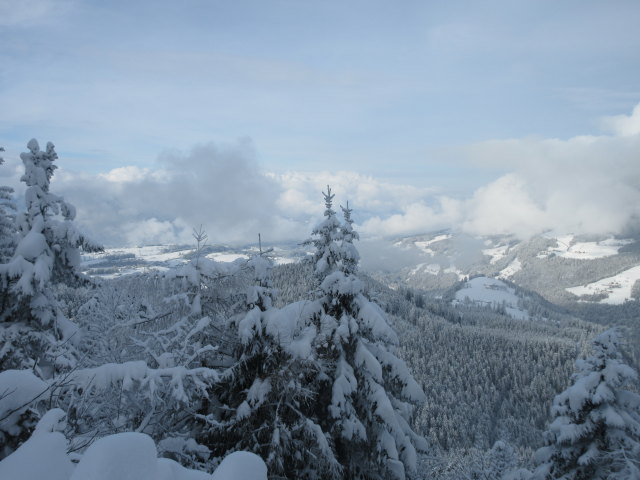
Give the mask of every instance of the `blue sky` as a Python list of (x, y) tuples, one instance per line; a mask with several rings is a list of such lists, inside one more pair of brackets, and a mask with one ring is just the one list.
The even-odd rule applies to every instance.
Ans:
[[(441, 214), (443, 197), (466, 203), (505, 175), (517, 174), (532, 202), (544, 211), (550, 198), (536, 190), (517, 156), (533, 141), (541, 168), (577, 161), (574, 138), (589, 136), (603, 141), (622, 136), (612, 125), (622, 117), (635, 136), (633, 110), (640, 101), (640, 2), (634, 1), (374, 1), (158, 1), (0, 0), (0, 140), (10, 166), (31, 136), (56, 142), (70, 195), (75, 196), (72, 179), (100, 176), (119, 168), (118, 180), (127, 172), (166, 169), (159, 156), (190, 158), (193, 146), (214, 142), (227, 151), (242, 148), (251, 167), (280, 183), (301, 171), (318, 183), (342, 170), (358, 174), (360, 182), (389, 185), (380, 194), (401, 185), (421, 191), (383, 210), (366, 203), (366, 220), (406, 214), (410, 205), (420, 203)], [(430, 226), (467, 222), (466, 213), (457, 212)], [(548, 147), (553, 139), (563, 142), (561, 159)], [(547, 220), (535, 229), (564, 227)], [(161, 222), (174, 220), (155, 212), (152, 217)], [(633, 150), (614, 142), (613, 152)], [(605, 150), (600, 161), (592, 161), (600, 168), (609, 156)], [(287, 186), (273, 200), (282, 204)]]

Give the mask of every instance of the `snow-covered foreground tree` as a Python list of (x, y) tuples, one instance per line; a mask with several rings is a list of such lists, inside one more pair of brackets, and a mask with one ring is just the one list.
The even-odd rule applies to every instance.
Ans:
[(254, 273), (254, 285), (248, 288), (246, 300), (246, 313), (234, 317), (231, 322), (237, 330), (236, 363), (224, 372), (212, 392), (222, 405), (218, 419), (209, 416), (210, 427), (203, 442), (212, 447), (215, 454), (222, 455), (235, 450), (248, 450), (260, 455), (266, 462), (271, 476), (275, 478), (336, 478), (340, 470), (322, 430), (310, 413), (315, 400), (315, 393), (311, 387), (319, 371), (311, 350), (311, 343), (316, 331), (309, 321), (309, 310), (316, 307), (308, 302), (297, 302), (280, 309), (272, 308), (273, 293), (270, 279), (271, 261), (262, 255), (256, 255), (248, 262)]
[(317, 248), (313, 259), (319, 286), (316, 293), (319, 309), (312, 318), (319, 332), (313, 343), (320, 371), (314, 386), (316, 393), (315, 413), (322, 428), (328, 437), (336, 458), (342, 467), (342, 478), (353, 479), (405, 478), (406, 473), (415, 471), (417, 450), (427, 450), (426, 441), (409, 427), (414, 404), (424, 401), (424, 394), (409, 372), (405, 364), (392, 352), (399, 339), (389, 325), (382, 309), (365, 296), (363, 284), (355, 274), (359, 255), (353, 244), (356, 235), (352, 228), (351, 211), (348, 207), (344, 209), (346, 223), (341, 224), (332, 208), (334, 197), (329, 187), (324, 195), (325, 205), (324, 220), (313, 230), (310, 242)]
[[(28, 144), (29, 152), (20, 154), (26, 170), (21, 180), (26, 183), (25, 202), (26, 210), (17, 216), (14, 229), (11, 225), (12, 216), (3, 208), (1, 225), (3, 256), (7, 256), (14, 243), (10, 237), (17, 231), (17, 242), (8, 262), (0, 265), (0, 278), (3, 290), (3, 307), (0, 313), (0, 371), (12, 369), (31, 369), (42, 379), (50, 380), (60, 373), (75, 367), (77, 358), (75, 347), (79, 339), (78, 328), (61, 310), (54, 288), (55, 283), (77, 285), (85, 280), (79, 272), (80, 258), (79, 248), (90, 251), (98, 251), (101, 247), (90, 241), (75, 228), (73, 221), (75, 214), (75, 208), (49, 191), (50, 181), (56, 167), (53, 162), (57, 159), (53, 144), (48, 143), (45, 151), (41, 151), (37, 142), (34, 138)], [(38, 415), (35, 409), (28, 409), (12, 424), (0, 424), (0, 442), (4, 444), (4, 455), (24, 441), (24, 437), (35, 425)], [(5, 188), (1, 197), (6, 201), (8, 192)]]
[(273, 308), (269, 274), (270, 262), (259, 254), (250, 260), (255, 272), (255, 284), (248, 292), (246, 313), (233, 319), (238, 335), (237, 362), (223, 374), (213, 390), (216, 399), (222, 404), (219, 416), (210, 415), (208, 421), (211, 425), (204, 441), (218, 456), (235, 449), (246, 449), (260, 454), (268, 464), (270, 473), (276, 478), (317, 479), (360, 479), (405, 478), (406, 473), (415, 471), (417, 450), (426, 450), (426, 442), (409, 427), (414, 403), (423, 401), (424, 395), (404, 364), (393, 352), (398, 340), (380, 308), (365, 296), (363, 284), (356, 275), (359, 256), (353, 242), (358, 234), (353, 231), (350, 208), (344, 208), (345, 221), (341, 224), (332, 208), (333, 196), (329, 189), (325, 196), (325, 219), (312, 231), (313, 237), (307, 243), (315, 246), (313, 261), (317, 279), (312, 298)]
[[(13, 188), (6, 186), (0, 186), (0, 263), (6, 263), (12, 256), (14, 252), (17, 238), (15, 222), (16, 212), (16, 207), (13, 198)], [(4, 159), (0, 156), (0, 165), (4, 164)], [(0, 152), (4, 151), (4, 147), (0, 147)]]
[(593, 355), (585, 360), (578, 360), (577, 371), (573, 378), (573, 384), (555, 398), (552, 408), (553, 420), (547, 433), (547, 445), (536, 452), (535, 459), (538, 465), (532, 477), (537, 480), (557, 479), (568, 480), (640, 479), (640, 395), (627, 390), (637, 379), (637, 373), (622, 361), (619, 350), (620, 334), (615, 328), (598, 335), (593, 341)]
[(48, 143), (45, 151), (41, 151), (36, 140), (32, 139), (28, 144), (29, 152), (20, 154), (26, 169), (21, 179), (27, 186), (25, 194), (26, 211), (18, 215), (16, 220), (19, 239), (13, 255), (9, 262), (0, 266), (0, 274), (11, 298), (8, 306), (3, 311), (0, 318), (0, 336), (5, 346), (0, 353), (0, 368), (34, 368), (42, 378), (53, 377), (59, 370), (73, 367), (76, 361), (71, 346), (78, 338), (76, 326), (62, 313), (52, 287), (54, 283), (77, 284), (84, 280), (78, 269), (80, 264), (80, 248), (90, 252), (100, 250), (100, 246), (92, 242), (76, 229), (74, 224), (75, 208), (49, 191), (50, 181), (56, 168), (54, 162), (57, 158), (53, 144)]

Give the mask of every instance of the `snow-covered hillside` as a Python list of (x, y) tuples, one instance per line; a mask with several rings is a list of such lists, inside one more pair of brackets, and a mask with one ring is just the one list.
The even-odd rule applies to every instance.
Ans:
[(397, 272), (386, 272), (387, 281), (398, 285), (407, 284), (412, 287), (427, 290), (445, 289), (466, 278), (480, 275), (493, 278), (506, 279), (527, 289), (535, 291), (554, 303), (566, 304), (575, 302), (581, 296), (580, 301), (618, 304), (633, 297), (632, 292), (635, 282), (639, 279), (640, 251), (638, 239), (628, 238), (578, 236), (573, 234), (559, 235), (546, 234), (523, 241), (511, 236), (498, 235), (485, 237), (473, 236), (457, 232), (438, 231), (433, 233), (403, 238), (392, 243), (399, 255), (412, 252), (416, 261), (413, 265), (400, 267)]
[(618, 239), (611, 237), (598, 241), (580, 241), (573, 235), (565, 235), (557, 237), (545, 236), (545, 237), (555, 241), (557, 245), (548, 247), (546, 251), (541, 252), (536, 256), (539, 258), (545, 258), (549, 256), (556, 255), (565, 258), (570, 258), (584, 260), (589, 260), (617, 255), (622, 247), (634, 243), (634, 239)]
[(633, 289), (636, 282), (640, 281), (640, 265), (624, 271), (619, 274), (588, 284), (582, 286), (570, 287), (565, 290), (579, 297), (584, 296), (595, 296), (600, 303), (617, 305), (633, 299)]
[[(113, 278), (134, 273), (151, 270), (164, 271), (176, 266), (184, 264), (190, 260), (196, 252), (193, 246), (160, 245), (150, 246), (109, 248), (103, 252), (86, 254), (82, 255), (82, 269), (84, 273), (105, 278)], [(253, 245), (241, 247), (234, 247), (222, 245), (204, 247), (204, 253), (207, 258), (220, 262), (231, 262), (247, 259), (258, 251), (258, 247)], [(272, 248), (269, 255), (275, 264), (282, 264), (291, 263), (306, 256), (307, 252), (299, 246), (295, 245), (282, 245)]]
[(469, 302), (482, 306), (487, 306), (495, 309), (504, 308), (505, 313), (516, 319), (527, 320), (532, 317), (527, 310), (523, 308), (514, 288), (509, 286), (504, 282), (495, 278), (481, 277), (476, 277), (464, 283), (463, 287), (456, 292), (455, 297), (454, 304)]
[[(508, 280), (542, 295), (553, 302), (565, 303), (574, 301), (618, 304), (633, 298), (633, 286), (640, 278), (640, 243), (630, 238), (607, 238), (593, 239), (571, 235), (543, 235), (523, 242), (509, 236), (475, 237), (463, 234), (442, 231), (388, 242), (385, 254), (396, 252), (403, 259), (394, 270), (393, 258), (386, 263), (393, 269), (386, 273), (388, 282), (428, 290), (447, 288), (466, 278), (479, 275)], [(107, 249), (104, 253), (83, 254), (83, 271), (91, 275), (109, 278), (149, 270), (163, 271), (186, 262), (194, 255), (194, 249), (190, 246), (157, 245), (150, 246)], [(259, 248), (253, 244), (244, 247), (216, 245), (205, 247), (205, 257), (222, 262), (232, 262), (246, 259)], [(270, 255), (276, 265), (295, 262), (308, 255), (307, 250), (297, 244), (284, 244), (274, 246)], [(406, 262), (408, 251), (413, 262)]]

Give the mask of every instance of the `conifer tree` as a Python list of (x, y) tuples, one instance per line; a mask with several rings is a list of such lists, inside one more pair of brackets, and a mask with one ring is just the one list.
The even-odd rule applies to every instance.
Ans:
[[(15, 224), (16, 212), (16, 207), (13, 198), (13, 188), (6, 186), (0, 186), (0, 263), (6, 263), (13, 255), (16, 244), (16, 228)], [(4, 164), (4, 159), (0, 156), (0, 165)], [(4, 151), (4, 147), (0, 147), (0, 152)]]
[(547, 445), (536, 452), (535, 459), (538, 465), (532, 477), (537, 480), (563, 479), (568, 480), (640, 479), (640, 395), (625, 389), (638, 379), (636, 372), (623, 362), (619, 351), (620, 335), (616, 329), (610, 329), (596, 337), (592, 344), (593, 355), (585, 360), (577, 360), (577, 372), (573, 377), (572, 385), (555, 397), (552, 408), (553, 420), (546, 433)]
[(359, 239), (359, 235), (353, 228), (352, 210), (347, 200), (346, 207), (340, 207), (343, 213), (344, 221), (341, 226), (341, 250), (343, 253), (343, 269), (345, 273), (354, 274), (356, 273), (359, 260), (359, 254), (352, 241)]
[(340, 260), (337, 241), (341, 239), (341, 225), (332, 207), (334, 197), (329, 186), (327, 186), (327, 193), (323, 193), (325, 205), (324, 215), (325, 219), (316, 226), (312, 231), (311, 238), (302, 243), (305, 245), (312, 245), (316, 248), (312, 256), (316, 276), (321, 279), (323, 275), (333, 271)]
[[(9, 261), (13, 255), (16, 245), (17, 235), (15, 223), (16, 212), (16, 208), (12, 198), (13, 188), (6, 186), (0, 186), (0, 265)], [(8, 290), (8, 284), (6, 276), (0, 275), (0, 311), (5, 312), (9, 307), (9, 302), (12, 300)], [(4, 163), (4, 159), (0, 156), (0, 165)], [(0, 147), (0, 152), (4, 151), (4, 147)]]
[(56, 168), (54, 162), (57, 158), (53, 143), (48, 143), (45, 151), (41, 151), (36, 139), (27, 142), (29, 151), (20, 155), (26, 168), (21, 180), (27, 184), (25, 195), (26, 211), (17, 216), (17, 223), (19, 239), (13, 256), (9, 262), (0, 266), (0, 273), (11, 297), (8, 307), (0, 315), (0, 336), (4, 342), (0, 360), (0, 368), (34, 368), (38, 374), (44, 378), (51, 377), (60, 369), (73, 367), (75, 360), (71, 344), (78, 339), (78, 328), (62, 313), (52, 287), (53, 283), (73, 284), (84, 280), (79, 270), (80, 260), (79, 248), (89, 251), (96, 251), (102, 248), (89, 240), (75, 228), (73, 221), (75, 214), (74, 207), (49, 191), (50, 181)]
[(410, 428), (410, 419), (414, 404), (424, 401), (424, 394), (409, 372), (405, 364), (393, 352), (399, 340), (390, 326), (382, 309), (365, 296), (363, 284), (356, 275), (358, 256), (352, 242), (357, 236), (352, 228), (351, 209), (344, 208), (345, 222), (341, 224), (332, 209), (333, 195), (329, 187), (324, 195), (325, 205), (324, 220), (313, 231), (314, 238), (307, 242), (315, 245), (315, 271), (319, 281), (318, 300), (321, 309), (314, 318), (319, 332), (314, 343), (321, 370), (317, 385), (316, 415), (320, 424), (329, 437), (337, 459), (342, 467), (342, 479), (378, 479), (385, 478), (404, 479), (407, 472), (415, 472), (417, 449), (426, 450), (426, 442)]
[(469, 474), (470, 480), (502, 480), (508, 475), (516, 475), (517, 458), (513, 446), (498, 439), (490, 450), (481, 454), (472, 468)]
[(300, 337), (308, 337), (316, 331), (297, 322), (304, 317), (299, 310), (304, 301), (278, 309), (272, 307), (273, 294), (270, 275), (272, 262), (262, 254), (252, 256), (248, 263), (253, 272), (254, 284), (247, 289), (246, 312), (232, 319), (239, 333), (235, 364), (224, 372), (213, 390), (214, 395), (223, 406), (219, 418), (208, 431), (208, 442), (216, 455), (224, 455), (235, 450), (248, 450), (260, 455), (266, 462), (270, 476), (275, 478), (302, 479), (330, 478), (339, 474), (340, 469), (321, 429), (308, 415), (315, 399), (313, 390), (309, 387), (318, 371), (312, 359), (304, 354), (305, 349), (297, 349)]

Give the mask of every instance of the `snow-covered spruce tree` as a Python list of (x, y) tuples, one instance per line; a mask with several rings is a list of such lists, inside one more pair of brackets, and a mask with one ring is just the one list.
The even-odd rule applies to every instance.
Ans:
[(341, 238), (342, 266), (344, 272), (350, 274), (356, 274), (359, 260), (359, 254), (352, 241), (359, 239), (359, 235), (353, 228), (353, 220), (351, 216), (352, 211), (347, 200), (346, 207), (340, 207), (343, 213), (344, 221), (341, 226)]
[(317, 378), (315, 414), (324, 432), (329, 436), (336, 458), (342, 467), (342, 479), (403, 479), (416, 468), (416, 449), (427, 450), (426, 441), (410, 428), (410, 419), (414, 404), (424, 401), (424, 394), (404, 363), (393, 352), (399, 340), (390, 326), (382, 309), (365, 296), (362, 283), (356, 275), (358, 255), (352, 241), (357, 237), (352, 228), (351, 209), (345, 208), (345, 223), (341, 224), (332, 209), (333, 195), (329, 187), (324, 195), (325, 205), (324, 220), (312, 232), (313, 238), (307, 242), (316, 246), (316, 252), (313, 258), (319, 283), (317, 294), (320, 308), (314, 319), (319, 332), (313, 343), (321, 370)]
[(89, 251), (98, 251), (101, 247), (90, 241), (77, 230), (73, 222), (75, 215), (74, 207), (49, 191), (50, 181), (56, 167), (53, 162), (57, 159), (53, 144), (48, 143), (45, 151), (41, 151), (36, 140), (32, 139), (28, 144), (29, 152), (20, 154), (26, 169), (21, 179), (27, 186), (25, 197), (26, 211), (17, 216), (18, 242), (13, 256), (9, 262), (0, 266), (0, 274), (8, 289), (10, 300), (8, 307), (3, 310), (0, 317), (0, 339), (4, 346), (0, 352), (0, 370), (11, 368), (33, 368), (43, 378), (52, 377), (58, 370), (72, 367), (76, 361), (70, 344), (77, 339), (77, 327), (62, 313), (51, 284), (61, 282), (72, 284), (80, 282), (83, 278), (78, 269), (80, 262), (79, 248)]
[(498, 480), (502, 479), (516, 469), (517, 465), (517, 456), (512, 446), (498, 439), (489, 451), (482, 452), (472, 466), (468, 476), (472, 480)]
[(574, 376), (572, 385), (555, 397), (552, 408), (553, 420), (546, 434), (546, 445), (536, 452), (534, 459), (538, 465), (532, 477), (537, 480), (557, 479), (568, 480), (640, 479), (640, 395), (624, 389), (637, 379), (637, 373), (622, 361), (619, 350), (620, 334), (617, 329), (610, 329), (596, 337), (592, 344), (593, 355), (585, 360), (576, 361), (577, 372)]
[[(75, 367), (76, 357), (73, 342), (78, 339), (78, 329), (62, 312), (54, 290), (54, 282), (77, 282), (82, 278), (77, 270), (80, 258), (78, 247), (93, 250), (99, 249), (78, 232), (73, 225), (74, 209), (60, 198), (49, 192), (49, 183), (55, 168), (53, 162), (57, 157), (52, 144), (48, 144), (46, 151), (40, 151), (38, 144), (34, 139), (28, 143), (29, 152), (21, 155), (25, 168), (25, 173), (21, 179), (27, 184), (25, 197), (26, 211), (16, 217), (17, 243), (9, 261), (0, 265), (0, 277), (3, 288), (3, 306), (0, 317), (0, 371), (30, 369), (42, 379), (51, 380), (58, 372)], [(40, 413), (31, 404), (21, 417), (20, 421), (7, 429), (0, 425), (0, 443), (5, 445), (4, 454), (9, 452), (23, 442), (34, 427)], [(61, 212), (63, 219), (57, 218)]]
[[(6, 186), (0, 186), (0, 263), (6, 263), (13, 255), (16, 244), (16, 228), (15, 224), (16, 212), (16, 207), (13, 198), (13, 188)], [(0, 165), (4, 164), (4, 159), (0, 156)], [(4, 151), (4, 147), (0, 147), (0, 152)]]
[[(4, 264), (10, 260), (15, 250), (17, 238), (17, 233), (15, 224), (16, 208), (12, 197), (13, 189), (7, 186), (0, 186), (0, 264)], [(0, 276), (0, 311), (4, 311), (8, 308), (11, 297), (8, 290), (8, 283), (5, 276)], [(4, 159), (0, 156), (0, 165), (4, 163)], [(0, 152), (4, 151), (4, 147), (0, 147)]]
[(312, 383), (319, 372), (311, 354), (311, 343), (316, 331), (312, 325), (299, 320), (311, 318), (306, 309), (314, 307), (308, 302), (298, 302), (279, 309), (272, 307), (273, 293), (270, 275), (272, 262), (261, 253), (252, 257), (248, 263), (254, 274), (254, 283), (247, 290), (245, 313), (233, 317), (232, 323), (237, 329), (236, 363), (224, 372), (213, 390), (213, 395), (222, 405), (217, 418), (212, 420), (204, 443), (212, 447), (215, 455), (222, 456), (237, 450), (247, 450), (258, 454), (266, 461), (271, 478), (306, 479), (332, 478), (340, 474), (340, 468), (319, 425), (308, 416), (315, 400), (314, 391), (307, 386)]

